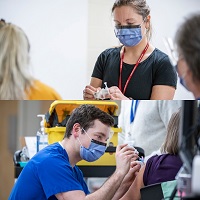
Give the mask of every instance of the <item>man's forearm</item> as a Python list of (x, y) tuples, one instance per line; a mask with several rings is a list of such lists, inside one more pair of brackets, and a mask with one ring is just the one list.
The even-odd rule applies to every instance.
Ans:
[(104, 183), (100, 189), (91, 194), (86, 196), (86, 199), (89, 200), (97, 200), (95, 199), (102, 200), (110, 200), (112, 199), (119, 188), (121, 184), (122, 180), (123, 180), (125, 175), (119, 172), (115, 171), (113, 175)]
[(113, 200), (118, 200), (122, 197), (123, 197), (125, 193), (129, 190), (131, 184), (125, 183), (127, 184), (123, 183), (120, 185), (120, 186), (112, 199)]

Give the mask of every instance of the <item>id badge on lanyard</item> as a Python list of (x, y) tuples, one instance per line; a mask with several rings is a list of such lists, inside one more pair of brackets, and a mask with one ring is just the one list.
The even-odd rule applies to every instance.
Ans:
[(149, 46), (149, 43), (147, 43), (147, 44), (139, 58), (136, 63), (134, 68), (132, 70), (127, 80), (123, 89), (122, 91), (122, 74), (123, 64), (124, 54), (124, 50), (122, 53), (120, 63), (120, 69), (119, 84), (119, 88), (122, 93), (125, 94), (125, 92), (130, 81), (136, 69), (144, 56)]

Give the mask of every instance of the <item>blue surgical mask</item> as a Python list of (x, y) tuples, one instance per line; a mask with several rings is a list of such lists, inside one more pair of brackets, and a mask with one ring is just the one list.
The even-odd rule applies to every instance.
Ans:
[(85, 130), (83, 129), (88, 137), (91, 139), (91, 143), (89, 147), (87, 148), (86, 148), (80, 143), (81, 144), (80, 149), (80, 155), (82, 159), (87, 161), (90, 162), (96, 161), (98, 159), (105, 153), (106, 147), (106, 143), (103, 143), (96, 140), (90, 138)]
[(181, 77), (180, 78), (179, 76), (180, 80), (181, 85), (189, 91), (189, 90), (184, 79), (185, 75)]
[(135, 26), (116, 26), (115, 29), (115, 34), (116, 36), (123, 45), (129, 47), (135, 46), (140, 43), (141, 39), (142, 41), (142, 36), (141, 25), (137, 25)]

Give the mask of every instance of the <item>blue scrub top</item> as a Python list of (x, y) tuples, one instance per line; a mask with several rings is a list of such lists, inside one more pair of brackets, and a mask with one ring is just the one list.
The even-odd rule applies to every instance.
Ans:
[(68, 154), (64, 148), (58, 143), (53, 144), (48, 146), (37, 153), (27, 164), (22, 171), (17, 181), (14, 186), (10, 195), (9, 200), (29, 200), (34, 199), (41, 200), (52, 199), (56, 199), (55, 194), (63, 192), (71, 191), (76, 190), (82, 190), (86, 195), (90, 193), (84, 180), (83, 175), (80, 169), (76, 165), (72, 168), (69, 162)]

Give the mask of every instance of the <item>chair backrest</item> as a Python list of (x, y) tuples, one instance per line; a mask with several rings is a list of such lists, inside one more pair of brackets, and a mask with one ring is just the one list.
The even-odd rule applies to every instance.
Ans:
[[(173, 181), (168, 181), (160, 183), (149, 185), (144, 187), (140, 189), (141, 196), (141, 200), (150, 200), (150, 199), (154, 200), (158, 200), (167, 199), (171, 196), (173, 192), (176, 187), (177, 183), (177, 180), (171, 180)], [(179, 195), (177, 194), (177, 192), (175, 196)]]
[(162, 190), (161, 183), (157, 183), (159, 184), (153, 184), (140, 189), (141, 196), (141, 200), (160, 200), (164, 198)]

